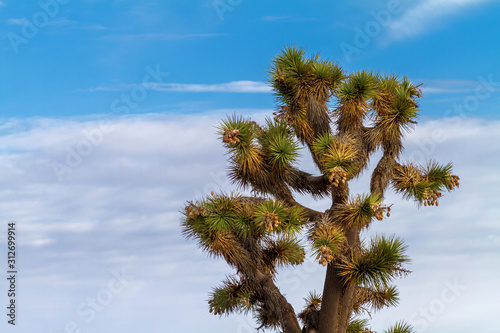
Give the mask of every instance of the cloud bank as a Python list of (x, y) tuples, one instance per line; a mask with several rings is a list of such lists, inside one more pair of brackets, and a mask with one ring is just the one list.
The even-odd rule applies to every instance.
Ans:
[(490, 0), (424, 0), (416, 3), (405, 12), (396, 20), (392, 21), (389, 25), (389, 33), (392, 39), (399, 40), (409, 37), (413, 37), (424, 33), (442, 23), (448, 17), (462, 13), (469, 9), (492, 1)]
[[(244, 317), (217, 318), (208, 314), (206, 302), (208, 292), (231, 272), (223, 262), (208, 258), (191, 242), (184, 240), (179, 233), (180, 212), (185, 202), (214, 191), (234, 189), (225, 178), (226, 157), (214, 129), (221, 115), (171, 116), (152, 114), (105, 120), (108, 126), (101, 138), (95, 134), (103, 122), (74, 119), (4, 119), (0, 132), (0, 214), (3, 221), (17, 221), (20, 247), (19, 270), (24, 278), (19, 299), (22, 331), (62, 332), (69, 323), (76, 323), (81, 330), (99, 333), (149, 331), (225, 332), (252, 331), (256, 327), (251, 319)], [(397, 283), (401, 288), (401, 306), (374, 315), (373, 328), (380, 332), (396, 320), (407, 318), (423, 331), (456, 332), (484, 322), (484, 317), (493, 317), (499, 295), (491, 288), (500, 272), (498, 254), (500, 250), (500, 177), (498, 173), (500, 150), (500, 122), (477, 119), (456, 118), (422, 122), (407, 139), (405, 158), (421, 162), (434, 158), (443, 162), (454, 161), (454, 168), (461, 178), (461, 188), (443, 198), (439, 207), (418, 209), (412, 202), (402, 201), (390, 192), (386, 200), (394, 204), (392, 217), (377, 224), (367, 235), (383, 232), (398, 234), (407, 240), (413, 262), (413, 274)], [(321, 291), (324, 269), (318, 264), (310, 262), (303, 267), (283, 271), (277, 283), (289, 297), (298, 312), (303, 306), (302, 298), (311, 290)], [(86, 145), (92, 149), (59, 180), (53, 167), (54, 161), (67, 166), (67, 157)], [(465, 287), (441, 310), (440, 296), (450, 283)], [(369, 181), (365, 176), (353, 188), (353, 193), (366, 191)], [(328, 204), (301, 197), (303, 203), (319, 208)], [(431, 310), (432, 319), (425, 319), (421, 309)], [(0, 236), (0, 246), (5, 246), (5, 236)], [(94, 310), (90, 304), (93, 299), (99, 307)], [(495, 331), (491, 323), (485, 330)], [(0, 287), (6, 291), (5, 280)]]

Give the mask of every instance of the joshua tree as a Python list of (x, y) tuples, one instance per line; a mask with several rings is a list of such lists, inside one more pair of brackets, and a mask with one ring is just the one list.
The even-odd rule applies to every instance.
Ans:
[[(390, 206), (383, 203), (385, 190), (390, 187), (406, 199), (412, 199), (420, 206), (437, 206), (443, 190), (450, 191), (459, 185), (457, 176), (453, 175), (451, 164), (441, 165), (432, 160), (425, 166), (401, 162), (403, 136), (415, 123), (421, 90), (406, 78), (363, 71), (347, 74), (335, 63), (319, 59), (318, 55), (307, 58), (304, 49), (286, 47), (274, 58), (269, 72), (270, 80), (279, 101), (278, 111), (262, 125), (240, 116), (230, 116), (221, 122), (218, 131), (230, 157), (230, 179), (240, 187), (251, 189), (253, 195), (214, 194), (195, 202), (187, 202), (182, 225), (184, 236), (198, 240), (200, 247), (212, 256), (223, 258), (236, 272), (212, 291), (209, 301), (210, 312), (216, 315), (252, 311), (262, 328), (273, 328), (288, 333), (311, 332), (328, 333), (369, 332), (366, 321), (358, 315), (398, 304), (398, 290), (391, 284), (395, 277), (404, 276), (409, 272), (404, 266), (408, 261), (404, 243), (397, 237), (377, 236), (366, 242), (360, 239), (360, 232), (369, 227), (374, 219), (381, 220), (390, 215)], [(320, 265), (327, 266), (322, 295), (311, 293), (302, 312), (297, 313), (274, 282), (279, 267), (302, 264), (309, 249)], [(381, 150), (381, 157), (372, 173), (369, 193), (361, 195), (349, 195), (349, 182), (367, 169), (369, 159), (377, 150)], [(331, 200), (331, 207), (323, 212), (313, 210), (298, 203), (293, 194), (309, 195), (316, 199)], [(302, 171), (296, 166), (301, 148), (309, 151), (319, 173), (315, 175)], [(412, 332), (411, 327), (400, 321), (386, 332)], [(309, 242), (305, 247), (301, 241), (302, 236)]]

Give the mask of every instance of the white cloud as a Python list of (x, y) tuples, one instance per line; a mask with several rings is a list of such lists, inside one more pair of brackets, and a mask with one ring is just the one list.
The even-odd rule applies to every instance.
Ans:
[(162, 41), (179, 40), (200, 38), (212, 38), (224, 36), (227, 36), (227, 34), (221, 33), (189, 33), (185, 34), (173, 33), (159, 33), (154, 32), (154, 33), (131, 34), (113, 35), (107, 35), (100, 38), (104, 40), (119, 41), (133, 41), (156, 40)]
[(481, 85), (481, 81), (470, 80), (448, 79), (421, 79), (423, 80), (416, 79), (411, 81), (417, 83), (422, 83), (422, 91), (425, 93), (435, 94), (448, 93), (474, 93), (477, 87)]
[[(223, 262), (205, 257), (193, 242), (184, 240), (179, 231), (180, 212), (185, 201), (222, 189), (227, 191), (233, 188), (225, 177), (226, 157), (214, 129), (223, 113), (187, 116), (143, 115), (114, 119), (112, 132), (103, 133), (100, 143), (93, 145), (90, 153), (59, 182), (51, 167), (53, 160), (64, 164), (69, 153), (88, 139), (83, 132), (100, 128), (97, 121), (56, 119), (4, 120), (0, 138), (0, 220), (17, 220), (22, 257), (19, 262), (23, 275), (21, 290), (24, 317), (34, 318), (33, 323), (45, 322), (47, 331), (62, 331), (67, 322), (76, 321), (82, 329), (98, 333), (117, 330), (111, 323), (120, 323), (121, 332), (128, 333), (140, 329), (155, 332), (166, 329), (194, 332), (235, 332), (244, 327), (252, 331), (256, 326), (241, 317), (218, 318), (207, 314), (206, 295), (230, 270)], [(463, 283), (469, 288), (430, 323), (429, 331), (444, 327), (440, 332), (451, 333), (473, 323), (481, 323), (484, 330), (494, 331), (494, 325), (484, 321), (485, 309), (495, 309), (499, 295), (491, 287), (499, 273), (500, 229), (499, 221), (500, 179), (498, 172), (500, 149), (500, 122), (474, 119), (424, 121), (407, 139), (405, 156), (422, 161), (433, 158), (443, 162), (454, 161), (454, 168), (461, 178), (461, 188), (443, 197), (439, 207), (420, 208), (389, 193), (386, 201), (394, 203), (392, 217), (374, 225), (370, 233), (396, 233), (406, 239), (413, 262), (413, 274), (398, 282), (402, 293), (400, 307), (373, 315), (373, 327), (380, 332), (396, 319), (410, 318), (419, 308), (428, 306), (441, 294), (447, 280)], [(284, 271), (277, 283), (288, 296), (298, 312), (303, 305), (302, 299), (309, 290), (321, 291), (324, 268), (312, 263), (306, 266)], [(77, 307), (89, 297), (96, 297), (113, 276), (110, 270), (125, 266), (134, 279), (89, 325), (77, 312)], [(353, 189), (353, 193), (366, 190), (368, 180), (365, 176)], [(36, 324), (25, 323), (27, 331), (36, 331)], [(303, 198), (305, 204), (324, 205)], [(430, 140), (438, 131), (440, 140)], [(5, 238), (0, 236), (0, 246), (4, 246)], [(188, 320), (194, 314), (199, 320)], [(262, 119), (260, 114), (251, 117)]]
[(98, 24), (92, 24), (94, 25), (82, 26), (77, 26), (73, 28), (78, 29), (87, 30), (98, 31), (107, 30), (108, 28), (108, 27)]
[(152, 84), (152, 90), (163, 91), (190, 92), (215, 92), (238, 93), (267, 93), (272, 92), (272, 87), (268, 84), (264, 82), (250, 81), (233, 81), (228, 83), (216, 84), (188, 84), (174, 83)]
[[(269, 93), (273, 91), (271, 86), (268, 83), (256, 81), (240, 80), (242, 81), (235, 81), (217, 84), (203, 84), (181, 83), (154, 83), (146, 84), (145, 87), (154, 91), (175, 92), (184, 92), (199, 93), (210, 92), (233, 93)], [(88, 92), (111, 91), (120, 91), (129, 90), (137, 85), (132, 84), (121, 84), (117, 85), (101, 85), (96, 87), (85, 89), (79, 89), (78, 92)]]
[(446, 17), (461, 13), (470, 8), (490, 1), (492, 0), (422, 0), (410, 8), (397, 19), (391, 22), (388, 28), (391, 39), (398, 40), (419, 35), (443, 23)]
[(281, 15), (279, 16), (264, 16), (261, 18), (263, 21), (272, 22), (302, 22), (315, 21), (318, 19), (314, 18), (300, 17), (293, 15)]
[(24, 17), (22, 18), (12, 18), (7, 20), (7, 23), (10, 25), (16, 25), (23, 26), (29, 23), (28, 19)]
[[(145, 84), (146, 88), (154, 91), (173, 92), (202, 93), (208, 92), (215, 93), (272, 93), (274, 88), (268, 83), (260, 81), (240, 80), (217, 84), (172, 83), (149, 83)], [(414, 79), (413, 82), (417, 84), (422, 83), (422, 91), (425, 93), (435, 94), (444, 93), (464, 93), (475, 92), (476, 88), (484, 83), (478, 80), (448, 79)], [(117, 84), (115, 85), (101, 85), (94, 87), (74, 90), (77, 92), (100, 92), (127, 91), (137, 86), (139, 84)], [(491, 88), (500, 88), (499, 82), (491, 82)]]

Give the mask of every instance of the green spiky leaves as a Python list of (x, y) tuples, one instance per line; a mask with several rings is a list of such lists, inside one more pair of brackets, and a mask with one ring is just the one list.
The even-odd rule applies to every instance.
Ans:
[(371, 223), (374, 217), (375, 218), (380, 221), (384, 218), (384, 215), (390, 216), (390, 207), (383, 205), (378, 195), (376, 194), (372, 194), (368, 195), (359, 195), (342, 204), (337, 204), (332, 211), (333, 218), (344, 226), (354, 226), (360, 229), (367, 228)]
[(320, 60), (319, 54), (309, 58), (305, 57), (305, 50), (294, 47), (286, 47), (275, 57), (270, 73), (270, 81), (279, 100), (282, 104), (277, 117), (291, 126), (299, 139), (310, 144), (317, 133), (322, 133), (329, 130), (329, 117), (327, 109), (327, 102), (331, 98), (340, 82), (345, 78), (340, 66), (330, 61)]
[(413, 198), (420, 204), (427, 206), (439, 205), (438, 201), (444, 190), (450, 191), (459, 186), (459, 177), (453, 174), (451, 162), (446, 165), (440, 165), (435, 161), (430, 161), (425, 168), (411, 163), (405, 165), (401, 165), (396, 168), (392, 183), (393, 187), (395, 191), (402, 194), (405, 199)]
[(403, 268), (403, 264), (410, 262), (408, 257), (405, 253), (406, 247), (400, 239), (395, 237), (386, 238), (382, 236), (373, 238), (370, 245), (361, 256), (346, 261), (339, 265), (341, 271), (340, 275), (344, 278), (346, 283), (352, 282), (358, 285), (363, 285), (372, 287), (387, 286), (396, 276), (400, 276), (408, 273), (409, 271)]
[[(346, 333), (377, 333), (368, 328), (368, 320), (364, 319), (354, 319), (350, 321), (346, 331)], [(384, 330), (384, 333), (414, 333), (413, 327), (409, 325), (403, 321), (397, 323), (393, 326), (386, 330)]]
[(355, 318), (350, 321), (347, 328), (346, 333), (371, 333), (371, 331), (368, 331), (367, 327), (368, 323), (368, 319), (361, 319)]
[(325, 101), (330, 97), (332, 92), (344, 77), (343, 71), (338, 65), (330, 61), (320, 60), (318, 55), (306, 58), (304, 48), (293, 47), (289, 46), (282, 49), (281, 53), (276, 56), (273, 61), (273, 66), (270, 71), (270, 75), (271, 83), (277, 94), (280, 99), (287, 104), (302, 103), (312, 95), (316, 97), (318, 100)]
[(315, 228), (310, 231), (309, 238), (312, 242), (312, 246), (313, 252), (316, 256), (316, 260), (318, 260), (321, 265), (325, 266), (335, 258), (344, 244), (345, 240), (345, 236), (343, 230), (339, 227), (331, 223), (324, 222), (320, 222)]
[(284, 102), (290, 102), (296, 99), (297, 96), (300, 96), (301, 88), (306, 86), (306, 83), (310, 76), (310, 66), (305, 56), (305, 48), (300, 49), (295, 47), (285, 47), (273, 60), (274, 68), (271, 69), (271, 82), (276, 90), (278, 96), (282, 98)]
[(377, 76), (372, 72), (363, 70), (354, 73), (350, 75), (346, 81), (339, 87), (338, 92), (338, 96), (341, 100), (345, 102), (350, 101), (358, 103), (362, 101), (367, 101), (372, 98), (376, 94), (377, 90)]
[[(188, 204), (185, 209), (185, 218), (182, 224), (183, 233), (186, 237), (197, 239), (201, 248), (211, 255), (224, 258), (230, 265), (237, 266), (251, 261), (252, 251), (245, 247), (248, 239), (266, 244), (265, 249), (274, 256), (270, 262), (280, 265), (289, 264), (296, 264), (302, 262), (304, 255), (304, 251), (293, 237), (301, 230), (304, 219), (302, 210), (296, 207), (292, 208), (286, 207), (280, 201), (222, 195), (214, 195), (200, 202)], [(279, 238), (271, 238), (277, 234)]]
[(319, 313), (321, 305), (322, 299), (321, 295), (320, 295), (315, 292), (310, 292), (308, 296), (304, 300), (306, 301), (306, 305), (302, 312), (298, 313), (298, 317), (306, 328), (311, 330), (312, 329), (317, 330), (319, 323)]
[(399, 303), (399, 292), (395, 286), (377, 286), (375, 287), (360, 287), (357, 289), (356, 300), (353, 311), (357, 314), (361, 313), (363, 310), (370, 313), (370, 310), (377, 311), (382, 309), (386, 307), (395, 306)]
[(258, 206), (256, 207), (254, 215), (254, 220), (261, 228), (267, 232), (284, 233), (290, 235), (295, 235), (300, 229), (304, 220), (303, 212), (300, 208), (296, 207), (291, 208), (285, 207), (283, 203), (277, 200), (271, 200), (273, 199), (264, 201)]
[(297, 143), (288, 137), (282, 136), (276, 136), (270, 143), (268, 148), (270, 160), (272, 166), (281, 169), (285, 169), (291, 166), (295, 161), (298, 155), (297, 151), (298, 149)]
[(224, 120), (218, 128), (225, 146), (229, 150), (231, 166), (230, 171), (230, 179), (235, 183), (243, 187), (251, 186), (263, 193), (272, 193), (276, 183), (287, 179), (287, 171), (291, 169), (299, 156), (299, 144), (295, 138), (291, 128), (282, 121), (266, 119), (266, 125), (262, 128), (249, 119), (245, 120), (240, 117), (233, 116)]
[(267, 119), (266, 121), (267, 125), (260, 135), (259, 140), (267, 157), (269, 165), (273, 168), (275, 168), (281, 171), (288, 169), (294, 164), (299, 156), (298, 149), (299, 151), (299, 144), (294, 138), (293, 134), (286, 124), (280, 121), (274, 121)]
[(227, 315), (236, 312), (242, 312), (246, 313), (252, 309), (255, 303), (255, 298), (251, 289), (247, 284), (236, 277), (230, 276), (224, 281), (222, 285), (215, 288), (213, 290), (208, 301), (210, 309), (209, 311), (215, 315), (220, 315), (224, 314)]
[(305, 250), (300, 244), (298, 240), (289, 236), (283, 236), (275, 238), (265, 238), (263, 242), (264, 259), (267, 265), (274, 274), (276, 267), (291, 265), (298, 265), (304, 262), (305, 254)]
[(386, 330), (384, 330), (384, 333), (413, 333), (416, 331), (414, 331), (412, 326), (408, 324), (403, 321), (400, 321), (393, 326)]
[(313, 149), (316, 154), (321, 157), (321, 162), (324, 174), (328, 177), (332, 185), (336, 187), (341, 183), (345, 183), (356, 170), (355, 161), (357, 153), (354, 143), (347, 137), (345, 137), (341, 140), (327, 133), (319, 136), (314, 142)]
[(238, 181), (242, 185), (248, 185), (253, 179), (262, 177), (265, 170), (263, 154), (261, 148), (257, 143), (257, 139), (260, 129), (256, 123), (238, 116), (232, 116), (222, 121), (218, 128), (218, 132), (221, 137), (224, 144), (229, 150), (231, 154), (231, 161), (233, 165), (233, 181)]
[(251, 144), (255, 139), (257, 135), (258, 131), (258, 126), (253, 122), (240, 116), (232, 115), (234, 116), (228, 117), (222, 121), (220, 125), (217, 127), (218, 133), (221, 137), (223, 142), (228, 148), (233, 149), (243, 146)]
[(232, 197), (226, 196), (213, 196), (203, 203), (202, 208), (205, 213), (204, 220), (208, 229), (212, 233), (219, 233), (230, 232), (234, 226), (235, 222), (236, 215), (235, 202)]
[(324, 101), (330, 97), (341, 81), (344, 77), (342, 69), (336, 64), (332, 62), (328, 61), (324, 61), (319, 60), (319, 56), (316, 56), (312, 62), (311, 91), (312, 95), (316, 96), (320, 101)]
[(347, 126), (353, 129), (357, 129), (361, 127), (369, 109), (368, 101), (376, 95), (377, 91), (377, 82), (376, 75), (371, 72), (362, 70), (351, 74), (340, 86), (337, 91), (337, 95), (339, 99), (339, 108), (333, 113), (338, 119), (337, 121), (342, 130), (347, 130)]
[(405, 133), (409, 131), (412, 125), (416, 124), (415, 118), (418, 116), (418, 103), (414, 100), (420, 96), (420, 89), (412, 84), (406, 77), (399, 81), (395, 75), (378, 77), (378, 93), (373, 97), (371, 105), (375, 112), (375, 125), (369, 134), (372, 143), (376, 145), (382, 144), (384, 149), (397, 156), (402, 152), (402, 139)]

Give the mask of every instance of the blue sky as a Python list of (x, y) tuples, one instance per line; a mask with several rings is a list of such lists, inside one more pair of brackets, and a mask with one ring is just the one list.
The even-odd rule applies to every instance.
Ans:
[[(496, 314), (498, 294), (489, 287), (497, 282), (500, 246), (499, 193), (500, 120), (500, 41), (499, 2), (489, 0), (301, 1), (196, 0), (190, 1), (65, 0), (27, 1), (0, 0), (0, 24), (0, 221), (16, 221), (19, 234), (19, 274), (18, 324), (14, 329), (1, 320), (0, 327), (10, 332), (171, 332), (250, 332), (256, 325), (245, 317), (220, 318), (208, 314), (207, 293), (231, 272), (223, 262), (207, 258), (193, 243), (182, 239), (179, 229), (180, 212), (185, 202), (216, 190), (233, 190), (225, 177), (226, 158), (213, 128), (224, 114), (240, 113), (260, 121), (277, 106), (266, 80), (270, 61), (284, 45), (296, 45), (335, 61), (347, 72), (366, 69), (409, 77), (414, 83), (423, 85), (419, 126), (408, 136), (405, 158), (421, 162), (434, 158), (444, 162), (453, 161), (463, 187), (443, 198), (441, 206), (422, 210), (390, 193), (386, 199), (395, 205), (392, 217), (368, 233), (395, 233), (404, 237), (409, 244), (413, 274), (401, 281), (401, 306), (373, 315), (373, 330), (381, 331), (398, 319), (406, 319), (422, 332), (448, 332), (495, 329), (494, 321), (483, 321)], [(302, 299), (311, 289), (321, 290), (325, 270), (312, 262), (300, 269), (283, 271), (278, 283), (299, 312), (303, 305)], [(355, 192), (367, 191), (367, 177), (352, 185)], [(302, 202), (320, 209), (328, 203), (301, 198)], [(6, 231), (0, 231), (0, 247), (6, 248)], [(316, 173), (307, 157), (303, 159), (304, 168)], [(5, 281), (0, 284), (0, 293), (8, 288)]]

